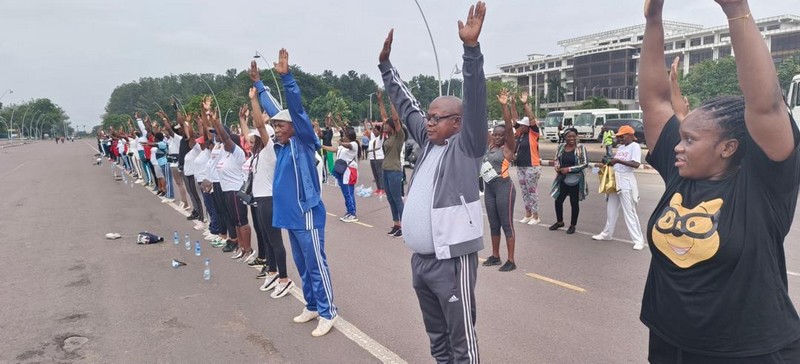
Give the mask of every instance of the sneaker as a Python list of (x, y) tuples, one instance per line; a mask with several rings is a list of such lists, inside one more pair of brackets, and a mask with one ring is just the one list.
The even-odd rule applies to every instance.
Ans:
[(243, 257), (244, 253), (245, 252), (241, 249), (237, 247), (235, 251), (233, 256), (231, 256), (231, 259), (238, 259)]
[(540, 219), (535, 219), (531, 218), (527, 224), (530, 225), (538, 225), (542, 222), (541, 221)]
[(279, 282), (270, 295), (271, 298), (279, 298), (283, 297), (289, 293), (291, 289), (295, 286), (293, 282), (290, 280), (286, 281), (288, 282)]
[(312, 336), (317, 337), (323, 336), (327, 334), (333, 327), (336, 321), (338, 316), (334, 316), (333, 318), (329, 319), (324, 318), (320, 318), (316, 329), (312, 331)]
[(199, 231), (205, 229), (205, 225), (203, 222), (199, 221), (197, 221), (193, 227), (195, 230)]
[(206, 234), (205, 236), (204, 234), (204, 239), (211, 242), (218, 239), (218, 236), (217, 236), (213, 234)]
[(563, 227), (566, 225), (562, 222), (556, 222), (556, 223), (550, 226), (549, 229), (549, 230), (553, 231)]
[(524, 217), (523, 219), (519, 220), (520, 223), (525, 224), (529, 223), (529, 221), (533, 218), (531, 217)]
[(392, 236), (395, 238), (402, 238), (403, 234), (402, 233), (402, 229), (398, 229)]
[(142, 179), (138, 179), (133, 183), (137, 184), (141, 184), (140, 185), (144, 183)]
[(357, 217), (354, 215), (348, 214), (346, 215), (345, 215), (341, 221), (345, 222), (346, 223), (356, 222), (359, 221)]
[(197, 220), (199, 217), (197, 213), (196, 212), (192, 212), (189, 216), (186, 217), (187, 220)]
[(230, 240), (226, 240), (226, 243), (222, 250), (224, 253), (232, 252), (238, 248), (238, 243), (234, 242)]
[(634, 250), (642, 250), (644, 248), (644, 244), (640, 242), (636, 243), (635, 243), (633, 247)]
[(605, 241), (612, 240), (612, 238), (602, 233), (592, 236), (593, 241), (594, 240), (601, 241)]
[(192, 208), (189, 204), (185, 204), (183, 208), (184, 211), (188, 211), (192, 210)]
[(293, 318), (294, 323), (303, 323), (308, 322), (318, 317), (319, 317), (319, 313), (316, 311), (310, 311), (306, 308), (304, 308), (301, 314)]
[(574, 234), (576, 230), (576, 227), (574, 225), (570, 225), (566, 232), (566, 234)]
[(266, 291), (264, 292), (271, 290), (277, 286), (279, 281), (279, 278), (277, 272), (267, 272), (265, 278), (265, 282), (259, 289), (262, 291)]
[(269, 273), (268, 270), (268, 266), (266, 265), (264, 265), (261, 270), (259, 274), (255, 277), (258, 279), (262, 279), (266, 278), (267, 274)]
[(247, 263), (249, 266), (266, 265), (266, 261), (265, 260), (258, 257)]
[(255, 250), (251, 250), (251, 252), (250, 253), (245, 255), (243, 261), (243, 262), (248, 263), (248, 264), (256, 259), (256, 254), (257, 254)]
[(160, 202), (167, 204), (167, 203), (171, 203), (175, 201), (173, 198), (168, 198), (164, 199)]
[(501, 261), (499, 257), (491, 256), (490, 256), (481, 264), (484, 266), (489, 266), (500, 265), (502, 261)]
[(224, 240), (218, 237), (210, 243), (213, 246), (211, 247), (217, 248), (222, 247), (227, 245), (227, 240)]
[(516, 269), (516, 267), (515, 263), (510, 261), (506, 261), (499, 269), (499, 271), (507, 272), (508, 271), (512, 271)]
[(157, 191), (156, 195), (160, 197), (163, 197), (167, 194), (164, 192), (155, 190)]
[(179, 210), (180, 209), (183, 209), (184, 205), (184, 202), (182, 201), (180, 201), (178, 205)]
[(387, 234), (388, 235), (393, 235), (398, 231), (396, 230), (401, 230), (399, 229), (401, 228), (395, 225), (391, 229)]

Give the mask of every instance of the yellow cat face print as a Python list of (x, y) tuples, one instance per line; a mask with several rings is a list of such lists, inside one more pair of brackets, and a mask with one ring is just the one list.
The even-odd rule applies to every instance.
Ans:
[(720, 243), (717, 230), (721, 208), (724, 200), (718, 198), (710, 201), (705, 201), (694, 207), (688, 208), (683, 206), (683, 196), (679, 193), (674, 193), (669, 205), (662, 210), (651, 232), (652, 238), (656, 248), (676, 265), (682, 268), (688, 268), (700, 262), (708, 260), (717, 253)]

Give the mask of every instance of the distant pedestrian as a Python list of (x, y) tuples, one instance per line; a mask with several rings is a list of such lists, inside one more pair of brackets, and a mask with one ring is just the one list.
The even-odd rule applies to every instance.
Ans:
[(402, 159), (406, 136), (394, 104), (390, 103), (391, 115), (391, 119), (387, 115), (386, 110), (384, 105), (382, 92), (378, 88), (377, 93), (378, 104), (386, 135), (383, 145), (384, 158), (382, 163), (383, 185), (390, 208), (393, 224), (387, 235), (397, 238), (402, 238), (402, 218), (404, 207), (404, 203), (403, 199), (404, 193), (404, 168)]
[(515, 149), (517, 173), (525, 209), (525, 217), (518, 222), (530, 225), (538, 225), (541, 221), (539, 217), (539, 199), (538, 186), (541, 173), (541, 160), (539, 150), (539, 139), (541, 132), (536, 116), (528, 103), (528, 93), (523, 93), (518, 96), (526, 116), (520, 120), (518, 119), (514, 97), (509, 98), (511, 117), (514, 121), (518, 120), (518, 136), (515, 142)]
[(550, 226), (549, 230), (556, 230), (565, 226), (563, 215), (563, 203), (569, 197), (571, 208), (570, 225), (565, 233), (572, 234), (576, 231), (576, 227), (580, 211), (579, 202), (585, 199), (588, 192), (588, 188), (585, 176), (584, 169), (588, 167), (588, 154), (584, 146), (577, 141), (577, 130), (572, 127), (564, 131), (564, 143), (558, 146), (555, 161), (555, 168), (557, 175), (552, 185), (551, 195), (555, 200), (555, 209), (557, 222)]

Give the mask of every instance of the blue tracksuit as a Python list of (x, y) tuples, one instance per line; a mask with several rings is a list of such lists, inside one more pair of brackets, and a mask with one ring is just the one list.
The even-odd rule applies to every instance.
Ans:
[(302, 279), (302, 287), (308, 310), (319, 312), (320, 316), (330, 319), (338, 314), (333, 302), (333, 294), (328, 266), (324, 249), (324, 231), (326, 219), (326, 212), (321, 196), (315, 156), (321, 145), (310, 120), (302, 105), (300, 90), (291, 73), (281, 76), (286, 92), (286, 101), (293, 123), (294, 135), (286, 145), (275, 144), (277, 159), (273, 185), (273, 227), (287, 229), (292, 247), (293, 258)]

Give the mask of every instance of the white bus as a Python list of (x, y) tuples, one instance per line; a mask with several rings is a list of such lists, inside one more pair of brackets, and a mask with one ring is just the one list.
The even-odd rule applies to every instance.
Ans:
[(622, 110), (617, 112), (610, 112), (606, 114), (606, 120), (632, 119), (637, 119), (641, 120), (643, 119), (641, 110)]
[(800, 122), (800, 74), (794, 76), (790, 85), (787, 95), (787, 99), (789, 110), (796, 122)]
[(584, 112), (576, 116), (574, 126), (578, 131), (578, 136), (580, 140), (593, 140), (602, 141), (602, 129), (606, 121), (610, 120), (631, 119), (635, 119), (642, 120), (642, 110), (608, 110), (600, 109), (598, 110), (583, 110)]
[[(607, 108), (605, 109), (592, 109), (576, 110), (558, 111), (550, 112), (545, 119), (543, 123), (543, 136), (552, 142), (558, 142), (561, 131), (568, 127), (575, 127), (579, 133), (579, 139), (584, 139), (584, 136), (593, 132), (594, 115), (605, 115), (605, 113), (621, 112), (615, 108)], [(585, 115), (579, 125), (587, 124), (590, 127), (583, 126), (579, 128), (578, 117), (581, 115)], [(602, 118), (604, 124), (605, 117)], [(592, 121), (587, 120), (591, 117)]]

